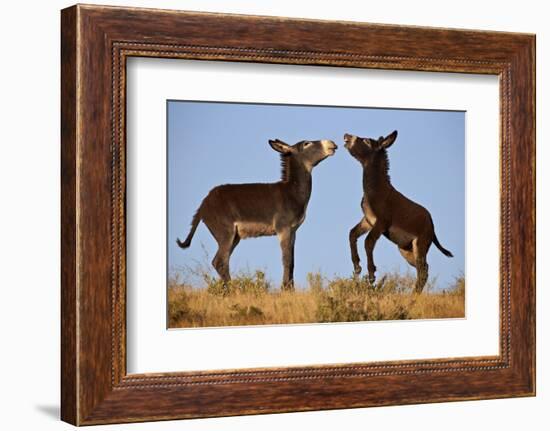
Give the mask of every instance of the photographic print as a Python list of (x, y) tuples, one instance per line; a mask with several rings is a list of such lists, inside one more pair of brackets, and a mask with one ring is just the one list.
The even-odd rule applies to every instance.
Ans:
[(169, 328), (209, 327), (450, 318), (465, 318), (465, 111), (454, 111), (168, 100), (167, 105), (167, 255), (167, 322)]
[(182, 11), (76, 5), (61, 11), (61, 419), (74, 425), (86, 425), (384, 406), (536, 395), (536, 326), (535, 35), (531, 34)]

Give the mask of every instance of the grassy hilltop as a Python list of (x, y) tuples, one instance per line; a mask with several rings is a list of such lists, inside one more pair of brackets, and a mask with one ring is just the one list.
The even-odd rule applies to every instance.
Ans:
[(457, 277), (453, 285), (444, 290), (435, 290), (433, 280), (429, 281), (421, 295), (411, 294), (416, 278), (413, 273), (404, 275), (395, 272), (379, 276), (376, 285), (372, 285), (363, 278), (327, 278), (318, 272), (308, 274), (307, 285), (292, 292), (280, 290), (278, 285), (273, 285), (267, 280), (263, 271), (245, 271), (235, 274), (226, 290), (220, 280), (215, 277), (206, 265), (197, 265), (193, 268), (186, 268), (183, 274), (202, 280), (201, 287), (194, 287), (195, 283), (184, 282), (181, 272), (175, 273), (168, 280), (168, 320), (170, 328), (312, 323), (449, 318), (465, 317), (465, 284), (463, 276)]

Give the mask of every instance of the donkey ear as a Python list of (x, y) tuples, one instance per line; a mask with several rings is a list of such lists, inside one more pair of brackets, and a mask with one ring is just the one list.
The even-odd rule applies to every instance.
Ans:
[(395, 141), (397, 137), (398, 133), (396, 129), (386, 137), (379, 140), (380, 144), (380, 148), (385, 149), (389, 148)]
[(278, 139), (274, 139), (276, 140), (269, 140), (269, 143), (272, 148), (276, 151), (283, 154), (287, 154), (291, 152), (292, 151), (290, 146), (282, 141)]

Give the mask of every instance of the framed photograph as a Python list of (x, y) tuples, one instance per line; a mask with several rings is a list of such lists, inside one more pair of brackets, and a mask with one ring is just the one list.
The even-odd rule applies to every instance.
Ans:
[[(168, 328), (175, 328), (447, 318), (465, 318), (464, 248), (465, 244), (465, 112), (422, 110), (168, 100), (167, 113), (168, 268)], [(452, 254), (439, 243), (430, 212), (396, 190), (392, 184), (402, 183), (412, 193), (425, 191), (424, 200), (433, 202), (431, 207), (446, 224), (443, 236), (451, 237), (457, 249)], [(377, 252), (377, 260), (363, 278), (357, 242), (364, 235), (367, 259), (381, 236), (398, 248)], [(398, 129), (374, 139), (343, 133), (347, 129), (371, 130), (369, 136), (392, 125)], [(438, 263), (430, 271), (426, 260), (432, 242), (452, 263), (434, 256)], [(398, 137), (407, 147), (392, 157), (392, 177), (389, 173), (389, 151)], [(338, 141), (349, 153), (348, 157), (334, 157), (329, 167), (316, 167), (339, 150)], [(284, 126), (290, 139), (263, 139)], [(249, 241), (238, 247), (242, 239), (272, 237), (279, 241)], [(181, 221), (193, 219), (188, 236), (177, 237), (188, 226)], [(150, 261), (137, 244), (132, 250), (144, 261)], [(417, 169), (421, 162), (431, 171), (422, 178)], [(309, 140), (297, 137), (322, 135), (331, 139)], [(272, 183), (254, 182), (254, 177), (276, 179)], [(374, 267), (389, 271), (377, 277)], [(137, 267), (149, 272), (151, 266), (138, 263)], [(144, 280), (145, 274), (139, 274), (135, 280)], [(229, 178), (237, 183), (224, 184)], [(430, 184), (429, 177), (439, 180)]]
[(535, 35), (81, 5), (62, 10), (62, 155), (62, 420), (81, 425), (527, 396), (535, 393)]

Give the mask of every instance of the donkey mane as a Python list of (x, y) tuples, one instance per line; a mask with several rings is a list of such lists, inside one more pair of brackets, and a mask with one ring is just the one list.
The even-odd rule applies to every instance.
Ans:
[[(281, 177), (280, 181), (284, 183), (288, 183), (291, 179), (291, 155), (287, 153), (280, 153), (281, 171)], [(301, 144), (303, 143), (308, 141), (301, 141), (296, 144), (297, 145)]]
[(280, 154), (281, 168), (281, 182), (285, 182), (285, 183), (290, 181), (290, 155), (288, 154)]
[(369, 191), (374, 191), (383, 184), (391, 185), (391, 178), (389, 173), (390, 165), (387, 151), (384, 149), (378, 151), (375, 156), (375, 158), (371, 166), (367, 167), (364, 172), (365, 186)]
[(389, 174), (390, 164), (388, 154), (386, 149), (379, 151), (378, 155), (377, 155), (379, 159), (377, 161), (380, 167), (380, 171), (379, 174), (383, 174), (388, 181), (389, 183), (391, 179)]

